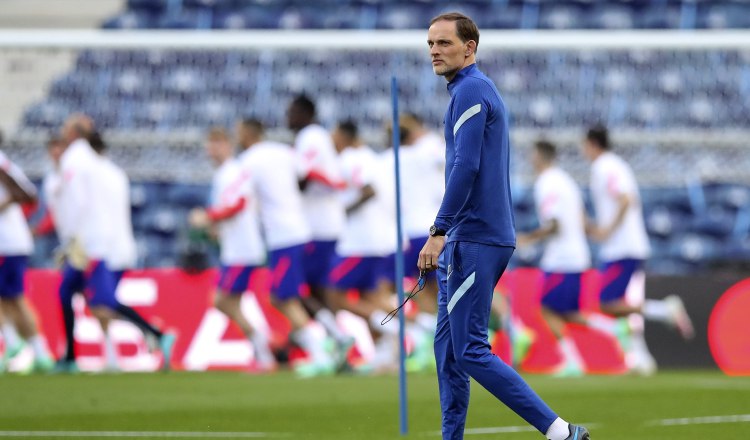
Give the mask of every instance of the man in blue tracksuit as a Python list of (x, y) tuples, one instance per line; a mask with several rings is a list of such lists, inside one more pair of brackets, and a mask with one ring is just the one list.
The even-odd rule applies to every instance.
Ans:
[(507, 111), (495, 85), (476, 66), (474, 59), (480, 34), (473, 20), (461, 14), (449, 13), (433, 18), (427, 34), (434, 73), (446, 77), (451, 98), (445, 117), (446, 161), (446, 186), (444, 198), (427, 242), (420, 253), (418, 264), (420, 270), (437, 270), (439, 282), (438, 321), (435, 338), (435, 349), (442, 414), (443, 439), (462, 439), (469, 400), (469, 377), (473, 378), (506, 405), (551, 440), (584, 440), (590, 437), (585, 428), (568, 424), (549, 408), (513, 369), (491, 353), (487, 333), (493, 290), (506, 267), (515, 247), (515, 233), (509, 181), (509, 132)]

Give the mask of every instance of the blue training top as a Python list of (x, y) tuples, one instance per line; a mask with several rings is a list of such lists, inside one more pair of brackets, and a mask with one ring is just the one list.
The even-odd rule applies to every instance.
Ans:
[(475, 63), (460, 70), (448, 84), (451, 100), (445, 115), (446, 165), (446, 191), (434, 225), (449, 232), (447, 241), (467, 241), (500, 246), (515, 246), (515, 228), (512, 210), (509, 170), (509, 124), (505, 105), (494, 83), (477, 68)]

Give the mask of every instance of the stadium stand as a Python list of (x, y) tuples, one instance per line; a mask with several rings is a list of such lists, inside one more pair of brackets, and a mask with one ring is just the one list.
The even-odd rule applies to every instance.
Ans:
[(539, 0), (474, 0), (461, 2), (418, 0), (397, 1), (387, 0), (361, 0), (353, 2), (338, 0), (318, 1), (314, 5), (298, 0), (129, 0), (127, 11), (103, 23), (106, 29), (147, 29), (151, 28), (186, 29), (399, 29), (421, 28), (432, 17), (447, 10), (458, 10), (476, 18), (480, 29), (660, 29), (664, 28), (701, 29), (745, 28), (750, 26), (750, 4), (741, 0), (727, 1), (666, 0), (647, 1), (633, 0), (569, 0), (561, 1)]
[[(277, 129), (284, 139), (284, 106), (296, 93), (309, 92), (316, 97), (321, 121), (327, 127), (344, 118), (356, 116), (371, 144), (383, 144), (382, 127), (390, 114), (389, 77), (370, 72), (395, 68), (402, 72), (402, 106), (421, 115), (433, 126), (439, 126), (445, 104), (444, 82), (433, 74), (420, 51), (276, 51), (81, 50), (72, 69), (53, 81), (45, 98), (26, 109), (19, 132), (8, 145), (14, 158), (38, 178), (42, 173), (42, 145), (29, 146), (27, 134), (56, 130), (73, 108), (90, 114), (107, 134), (115, 161), (124, 165), (133, 180), (133, 218), (143, 267), (174, 265), (188, 209), (204, 203), (211, 169), (206, 169), (201, 146), (194, 141), (211, 125), (231, 126), (239, 116), (253, 114)], [(497, 82), (512, 113), (514, 132), (555, 134), (558, 130), (580, 130), (565, 139), (561, 161), (581, 183), (586, 182), (588, 166), (577, 153), (576, 142), (586, 123), (604, 121), (617, 136), (618, 131), (675, 132), (687, 130), (730, 131), (747, 127), (750, 96), (750, 58), (747, 52), (718, 50), (693, 52), (649, 50), (617, 51), (480, 51), (480, 67)], [(458, 9), (477, 17), (482, 29), (750, 28), (750, 3), (738, 1), (615, 1), (475, 0), (466, 2), (363, 0), (355, 2), (328, 0), (312, 7), (302, 0), (129, 0), (125, 11), (102, 24), (108, 29), (265, 29), (269, 28), (380, 29), (422, 28), (431, 16), (448, 9)], [(703, 170), (731, 161), (736, 169), (750, 169), (750, 157), (731, 149), (715, 148), (707, 159), (696, 160), (689, 150), (644, 144), (639, 140), (629, 142), (626, 156), (642, 178), (645, 215), (655, 254), (649, 263), (651, 271), (669, 273), (696, 271), (721, 261), (750, 260), (750, 187), (722, 180), (704, 185), (700, 180)], [(525, 231), (537, 224), (530, 192), (529, 164), (515, 153), (515, 204), (518, 228)], [(32, 264), (48, 267), (54, 240), (41, 237)], [(540, 253), (532, 249), (518, 254), (516, 265), (535, 264)]]

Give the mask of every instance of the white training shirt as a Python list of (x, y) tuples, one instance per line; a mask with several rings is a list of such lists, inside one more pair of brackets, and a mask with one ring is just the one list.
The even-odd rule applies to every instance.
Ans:
[(281, 249), (310, 242), (312, 236), (304, 211), (302, 195), (299, 188), (298, 173), (298, 160), (292, 147), (281, 143), (269, 141), (262, 141), (255, 144), (240, 154), (239, 159), (242, 167), (250, 172), (254, 188), (259, 200), (260, 217), (267, 246), (271, 250)]
[(62, 179), (60, 199), (60, 215), (58, 216), (69, 230), (70, 238), (74, 238), (79, 241), (87, 257), (92, 260), (106, 260), (110, 252), (111, 242), (114, 235), (113, 230), (114, 226), (110, 214), (107, 210), (110, 205), (109, 199), (112, 195), (108, 192), (107, 185), (103, 185), (107, 178), (106, 173), (100, 165), (101, 159), (85, 139), (77, 139), (66, 149), (61, 158), (61, 167)]
[(218, 222), (218, 232), (220, 247), (220, 257), (221, 263), (228, 266), (243, 265), (259, 266), (265, 262), (265, 250), (262, 239), (258, 211), (258, 200), (253, 190), (250, 172), (242, 167), (237, 159), (230, 158), (218, 167), (213, 178), (211, 201), (211, 208), (220, 210), (236, 205), (243, 197), (245, 201), (244, 207), (233, 216)]
[(650, 255), (650, 248), (644, 223), (641, 200), (637, 184), (633, 172), (629, 166), (623, 159), (611, 152), (604, 152), (593, 162), (591, 172), (591, 189), (596, 215), (596, 222), (601, 227), (605, 227), (611, 224), (617, 215), (618, 205), (618, 199), (623, 193), (629, 197), (630, 203), (622, 223), (600, 247), (600, 258), (604, 261), (612, 261), (626, 258), (645, 259)]
[(303, 204), (307, 221), (310, 226), (314, 240), (331, 241), (338, 239), (344, 227), (346, 214), (334, 186), (341, 183), (341, 179), (337, 164), (336, 151), (330, 135), (322, 126), (315, 124), (307, 126), (297, 134), (294, 146), (299, 159), (299, 170), (301, 178), (316, 176), (328, 181), (327, 185), (318, 180), (314, 179), (309, 181), (303, 193)]
[(434, 221), (441, 204), (445, 188), (445, 144), (442, 138), (432, 133), (428, 133), (421, 137), (412, 146), (404, 146), (399, 149), (401, 177), (402, 215), (404, 232), (409, 239), (427, 237), (429, 230)]
[(583, 199), (579, 188), (570, 175), (558, 167), (553, 166), (542, 172), (537, 179), (534, 186), (534, 195), (537, 212), (541, 225), (556, 220), (558, 227), (557, 233), (547, 238), (540, 266), (545, 272), (560, 273), (573, 273), (582, 272), (591, 266), (590, 253), (585, 232)]
[(112, 223), (112, 231), (113, 235), (106, 260), (108, 268), (114, 271), (130, 269), (136, 265), (137, 251), (131, 220), (130, 185), (128, 177), (123, 170), (106, 157), (99, 156), (99, 165), (105, 178), (101, 184), (106, 186), (108, 195), (106, 211)]
[(44, 176), (42, 187), (44, 202), (49, 213), (52, 219), (55, 230), (60, 241), (64, 243), (69, 241), (72, 235), (71, 228), (65, 224), (62, 214), (63, 210), (62, 205), (62, 175), (59, 169), (53, 168)]
[[(33, 240), (32, 235), (22, 209), (18, 203), (13, 203), (0, 212), (0, 255), (5, 256), (11, 256), (30, 255), (33, 251)], [(0, 150), (0, 167), (17, 183), (26, 191), (32, 194), (36, 193), (35, 187), (16, 164), (10, 161), (4, 153)], [(11, 194), (4, 185), (0, 184), (0, 204), (2, 204), (11, 198)]]
[(336, 249), (337, 254), (343, 256), (387, 256), (395, 252), (397, 245), (396, 234), (394, 182), (394, 172), (392, 168), (388, 169), (384, 160), (370, 148), (365, 146), (347, 148), (339, 156), (341, 173), (347, 186), (339, 195), (344, 206), (350, 206), (360, 198), (361, 189), (369, 184), (374, 188), (375, 195), (347, 217), (346, 224)]

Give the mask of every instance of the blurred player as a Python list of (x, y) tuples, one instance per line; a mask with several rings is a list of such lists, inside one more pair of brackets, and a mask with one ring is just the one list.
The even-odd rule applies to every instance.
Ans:
[(288, 126), (295, 134), (294, 148), (299, 160), (299, 173), (303, 195), (303, 206), (306, 219), (311, 229), (312, 240), (305, 248), (305, 261), (306, 281), (310, 287), (311, 298), (305, 300), (305, 305), (317, 320), (329, 327), (331, 318), (330, 312), (318, 313), (326, 302), (325, 291), (331, 262), (334, 256), (335, 248), (345, 223), (345, 212), (336, 192), (342, 185), (336, 162), (336, 152), (330, 135), (327, 130), (317, 123), (315, 104), (307, 97), (302, 95), (295, 98), (290, 104), (287, 111)]
[[(130, 183), (126, 173), (105, 155), (106, 145), (98, 132), (92, 132), (88, 138), (90, 145), (99, 156), (98, 166), (102, 177), (99, 184), (103, 186), (108, 196), (106, 200), (109, 204), (106, 209), (111, 225), (112, 238), (109, 242), (108, 253), (106, 260), (109, 269), (113, 272), (116, 289), (125, 272), (135, 267), (137, 256), (136, 245), (133, 233), (131, 218)], [(175, 335), (170, 333), (163, 333), (143, 318), (140, 314), (130, 307), (115, 300), (115, 310), (119, 317), (126, 319), (143, 331), (144, 335), (153, 337), (158, 343), (163, 356), (164, 365), (169, 366), (171, 362), (172, 347), (175, 341)], [(111, 353), (115, 351), (110, 335), (105, 334), (105, 344), (109, 344), (107, 351)], [(110, 361), (109, 369), (117, 369), (117, 364)]]
[[(60, 225), (60, 220), (55, 221), (54, 213), (59, 211), (59, 204), (60, 200), (59, 193), (62, 178), (60, 172), (60, 159), (65, 150), (66, 146), (62, 138), (58, 136), (51, 136), (47, 142), (47, 151), (51, 166), (45, 175), (42, 182), (42, 192), (44, 205), (44, 214), (42, 218), (35, 226), (33, 230), (34, 235), (46, 235), (54, 232)], [(65, 234), (58, 233), (59, 237)]]
[(557, 153), (556, 147), (549, 142), (543, 140), (535, 143), (532, 155), (532, 164), (538, 176), (534, 186), (534, 196), (540, 227), (530, 233), (518, 236), (518, 246), (531, 244), (540, 241), (545, 241), (545, 248), (540, 265), (544, 273), (542, 300), (542, 314), (552, 332), (556, 337), (563, 361), (557, 370), (557, 374), (563, 376), (577, 376), (583, 374), (582, 360), (574, 341), (566, 334), (565, 324), (569, 322), (585, 324), (585, 319), (580, 313), (581, 274), (590, 267), (590, 255), (585, 230), (585, 214), (582, 196), (580, 190), (570, 175), (557, 166), (555, 161)]
[[(311, 321), (300, 300), (305, 289), (304, 250), (312, 235), (305, 219), (302, 199), (297, 180), (297, 158), (292, 147), (281, 143), (264, 140), (264, 126), (259, 120), (247, 119), (238, 123), (237, 129), (239, 142), (242, 149), (239, 159), (243, 171), (249, 174), (258, 202), (264, 235), (269, 251), (269, 264), (272, 275), (271, 291), (274, 304), (289, 320), (293, 328), (292, 339), (310, 355), (312, 361), (296, 365), (297, 374), (307, 376), (333, 373), (335, 364), (325, 348), (325, 340), (316, 333)], [(332, 315), (331, 323), (323, 324), (345, 353), (353, 342), (339, 330)]]
[(28, 257), (33, 251), (32, 235), (20, 205), (36, 202), (36, 189), (17, 165), (12, 162), (0, 150), (0, 306), (4, 317), (3, 328), (5, 339), (5, 355), (0, 364), (0, 372), (6, 368), (4, 364), (19, 352), (23, 346), (23, 342), (15, 335), (18, 335), (30, 344), (34, 352), (33, 371), (50, 371), (54, 366), (54, 362), (49, 356), (45, 342), (41, 335), (33, 313), (24, 297), (24, 281)]
[[(421, 119), (412, 113), (404, 113), (399, 120), (402, 146), (400, 153), (402, 196), (403, 228), (410, 243), (404, 256), (405, 262), (405, 275), (416, 279), (420, 273), (412, 262), (417, 261), (419, 252), (427, 241), (429, 229), (439, 208), (444, 191), (445, 143), (441, 137), (425, 128)], [(419, 323), (434, 333), (436, 323), (437, 303), (437, 280), (434, 274), (429, 274), (424, 291), (416, 297), (421, 312), (417, 319)]]
[[(104, 335), (108, 334), (109, 322), (118, 316), (115, 292), (116, 284), (114, 275), (108, 266), (107, 261), (115, 234), (110, 211), (112, 194), (106, 183), (108, 178), (101, 164), (101, 158), (92, 148), (87, 138), (93, 131), (93, 121), (85, 115), (75, 114), (69, 117), (63, 126), (61, 134), (67, 146), (60, 160), (61, 181), (59, 191), (59, 211), (53, 215), (62, 225), (60, 238), (65, 255), (63, 269), (63, 277), (59, 290), (60, 298), (66, 330), (67, 348), (64, 358), (59, 361), (56, 369), (60, 372), (74, 372), (78, 370), (75, 360), (75, 343), (73, 338), (74, 320), (72, 297), (78, 292), (84, 292), (91, 312), (99, 321)], [(117, 369), (117, 355), (113, 345), (105, 339), (104, 353), (106, 369)]]
[(583, 153), (592, 162), (590, 186), (596, 215), (596, 223), (589, 226), (589, 235), (601, 244), (599, 255), (602, 265), (603, 285), (600, 294), (601, 312), (614, 317), (630, 317), (632, 353), (627, 359), (630, 369), (647, 374), (654, 372), (657, 366), (646, 345), (643, 332), (643, 318), (667, 323), (676, 327), (684, 338), (693, 337), (693, 326), (679, 296), (671, 295), (662, 300), (644, 300), (643, 262), (651, 254), (644, 222), (639, 190), (632, 170), (624, 160), (612, 152), (607, 129), (601, 125), (589, 129), (583, 142)]
[(196, 209), (191, 212), (190, 223), (196, 227), (206, 227), (214, 223), (217, 227), (221, 253), (220, 257), (221, 265), (214, 301), (215, 307), (237, 324), (254, 347), (256, 368), (261, 371), (268, 371), (274, 369), (276, 365), (275, 359), (270, 349), (267, 335), (253, 327), (244, 315), (241, 308), (241, 297), (248, 287), (251, 278), (257, 269), (263, 265), (265, 258), (265, 250), (261, 236), (257, 197), (254, 192), (249, 171), (242, 168), (239, 161), (233, 157), (234, 149), (228, 134), (223, 128), (214, 128), (208, 134), (205, 146), (207, 154), (217, 168), (212, 183), (212, 201), (210, 210)]
[[(371, 366), (376, 370), (386, 370), (394, 366), (398, 331), (397, 321), (392, 321), (383, 327), (381, 323), (393, 306), (392, 274), (388, 273), (388, 257), (392, 258), (397, 246), (392, 168), (388, 169), (373, 150), (360, 141), (356, 124), (351, 121), (343, 121), (338, 124), (333, 133), (334, 144), (339, 156), (339, 165), (346, 187), (340, 195), (347, 214), (345, 227), (336, 248), (336, 255), (329, 274), (330, 302), (338, 309), (346, 309), (367, 321), (377, 340), (375, 357)], [(347, 300), (346, 293), (355, 288), (360, 294), (359, 301), (353, 303)], [(387, 284), (382, 282), (390, 277)]]

